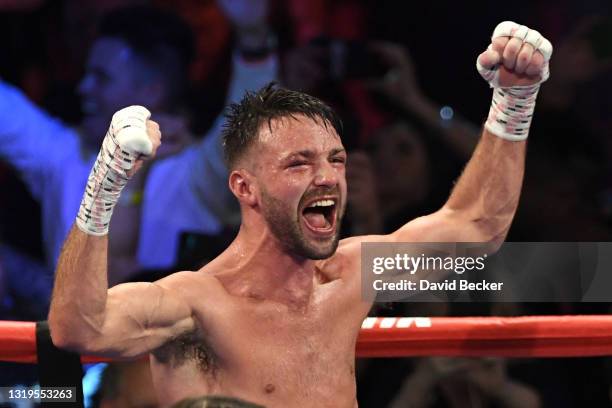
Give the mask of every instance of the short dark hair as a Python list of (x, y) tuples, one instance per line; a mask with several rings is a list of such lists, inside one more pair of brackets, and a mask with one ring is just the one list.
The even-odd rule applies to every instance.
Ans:
[(251, 403), (237, 398), (220, 396), (204, 396), (202, 397), (184, 399), (173, 405), (172, 408), (266, 408), (263, 406)]
[(104, 16), (98, 27), (98, 36), (116, 38), (125, 42), (138, 58), (158, 72), (165, 83), (168, 94), (166, 104), (171, 106), (181, 97), (186, 89), (188, 77), (188, 68), (195, 55), (195, 41), (193, 32), (188, 24), (176, 14), (149, 6), (131, 6), (116, 9)]
[(226, 122), (223, 135), (224, 152), (226, 161), (229, 168), (233, 167), (238, 159), (243, 155), (257, 137), (260, 128), (266, 121), (271, 128), (271, 120), (286, 117), (296, 118), (295, 116), (301, 114), (315, 121), (319, 121), (325, 126), (332, 126), (340, 137), (342, 132), (342, 122), (333, 109), (319, 99), (304, 93), (283, 88), (278, 86), (273, 82), (254, 92), (247, 92), (240, 102), (232, 104), (226, 110)]

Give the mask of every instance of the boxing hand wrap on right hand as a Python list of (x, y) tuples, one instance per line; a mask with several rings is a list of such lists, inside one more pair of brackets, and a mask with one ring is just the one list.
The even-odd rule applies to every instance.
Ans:
[(142, 106), (130, 106), (119, 111), (114, 114), (108, 131), (103, 141), (102, 146), (96, 161), (90, 173), (76, 220), (76, 225), (84, 232), (91, 235), (101, 236), (107, 234), (112, 213), (123, 188), (129, 180), (131, 170), (140, 156), (152, 154), (152, 143), (147, 134), (147, 121), (150, 117), (150, 112)]
[(502, 37), (518, 38), (524, 43), (531, 44), (535, 50), (541, 52), (544, 57), (544, 64), (540, 73), (540, 80), (533, 85), (523, 86), (502, 87), (499, 82), (499, 63), (490, 69), (483, 67), (477, 59), (477, 70), (494, 90), (493, 97), (488, 117), (485, 126), (488, 131), (504, 139), (512, 141), (521, 141), (527, 139), (537, 96), (541, 84), (549, 78), (549, 61), (552, 54), (552, 44), (538, 32), (513, 22), (506, 21), (499, 24), (493, 32), (492, 43), (495, 38)]

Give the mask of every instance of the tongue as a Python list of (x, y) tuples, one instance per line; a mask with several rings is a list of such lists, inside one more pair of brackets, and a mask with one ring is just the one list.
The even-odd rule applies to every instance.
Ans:
[(304, 214), (304, 217), (309, 225), (312, 227), (317, 228), (325, 228), (328, 224), (323, 214), (314, 212), (308, 212)]

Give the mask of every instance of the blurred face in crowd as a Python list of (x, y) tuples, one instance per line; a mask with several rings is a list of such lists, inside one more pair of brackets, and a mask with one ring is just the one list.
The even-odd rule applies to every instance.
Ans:
[(413, 204), (425, 199), (429, 192), (430, 180), (430, 164), (427, 151), (422, 139), (422, 135), (416, 130), (405, 123), (398, 122), (382, 129), (373, 134), (368, 147), (372, 155), (374, 170), (376, 174), (381, 202), (403, 200), (405, 205)]
[(87, 143), (97, 149), (105, 135), (113, 114), (122, 108), (132, 105), (144, 105), (150, 110), (154, 110), (159, 103), (160, 87), (159, 81), (154, 81), (155, 76), (142, 60), (138, 58), (127, 44), (119, 39), (107, 37), (101, 37), (93, 44), (88, 59), (84, 76), (80, 82), (78, 91), (81, 97), (81, 105), (84, 116), (82, 124), (82, 129)]
[(325, 259), (334, 253), (338, 244), (340, 224), (345, 209), (347, 188), (345, 174), (346, 153), (339, 137), (331, 125), (325, 126), (301, 115), (296, 115), (296, 119), (290, 118), (276, 119), (272, 121), (272, 132), (266, 123), (261, 128), (258, 141), (253, 145), (249, 155), (254, 158), (254, 171), (260, 193), (259, 203), (263, 217), (273, 234), (288, 251), (309, 259)]

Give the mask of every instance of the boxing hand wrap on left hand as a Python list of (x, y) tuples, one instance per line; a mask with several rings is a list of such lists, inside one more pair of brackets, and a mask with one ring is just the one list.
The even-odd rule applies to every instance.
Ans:
[(507, 21), (499, 24), (493, 33), (492, 42), (495, 38), (502, 37), (518, 38), (524, 43), (530, 44), (544, 56), (544, 62), (540, 74), (540, 80), (532, 85), (517, 85), (503, 88), (499, 82), (499, 63), (491, 68), (483, 67), (477, 59), (477, 66), (478, 71), (494, 90), (493, 97), (488, 117), (485, 126), (488, 131), (502, 138), (513, 141), (521, 141), (527, 139), (537, 96), (541, 84), (549, 78), (549, 61), (552, 54), (552, 44), (538, 32), (512, 22)]
[(108, 131), (103, 141), (101, 150), (91, 171), (88, 180), (76, 220), (76, 225), (84, 232), (91, 235), (100, 236), (107, 234), (113, 210), (123, 188), (130, 178), (130, 173), (139, 157), (143, 155), (151, 155), (153, 147), (152, 143), (147, 134), (147, 121), (150, 117), (150, 113), (146, 108), (139, 106), (130, 106), (119, 111), (114, 114)]

